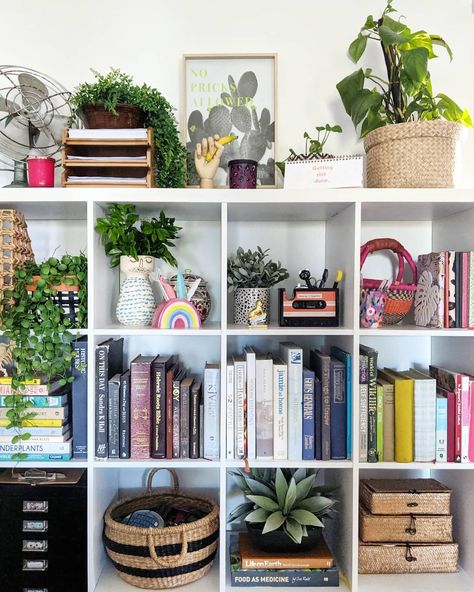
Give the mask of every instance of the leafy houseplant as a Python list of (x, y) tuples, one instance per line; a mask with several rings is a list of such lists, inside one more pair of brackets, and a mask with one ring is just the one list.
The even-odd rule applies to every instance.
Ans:
[(235, 255), (229, 256), (227, 267), (227, 286), (229, 292), (235, 292), (234, 307), (234, 324), (247, 324), (248, 315), (255, 305), (257, 300), (261, 300), (268, 317), (269, 313), (270, 299), (269, 288), (289, 277), (288, 271), (282, 266), (280, 261), (276, 262), (270, 260), (268, 255), (269, 249), (263, 250), (259, 245), (256, 251), (249, 250), (245, 251), (242, 247), (238, 248)]
[(322, 519), (330, 513), (336, 501), (327, 496), (330, 490), (320, 487), (315, 487), (314, 483), (317, 474), (315, 470), (302, 468), (296, 469), (268, 469), (255, 469), (249, 474), (239, 471), (230, 473), (248, 501), (240, 505), (232, 511), (228, 519), (229, 523), (239, 518), (244, 519), (255, 544), (267, 551), (301, 551), (311, 547), (318, 541), (324, 525)]
[[(72, 382), (71, 365), (74, 355), (73, 341), (75, 336), (69, 330), (87, 327), (87, 259), (83, 253), (77, 256), (65, 255), (59, 259), (52, 256), (41, 264), (30, 261), (21, 269), (16, 269), (14, 289), (5, 290), (1, 306), (5, 312), (2, 321), (3, 334), (10, 340), (13, 360), (12, 377), (12, 395), (6, 398), (6, 406), (10, 407), (7, 416), (10, 421), (8, 427), (15, 431), (11, 443), (18, 444), (31, 438), (30, 434), (22, 430), (35, 415), (32, 405), (23, 394), (25, 382), (39, 376), (48, 383), (55, 381), (62, 385)], [(73, 322), (53, 300), (57, 292), (63, 285), (72, 286), (79, 286), (78, 296), (78, 308)], [(17, 454), (13, 459), (20, 460), (27, 458), (25, 454)]]
[(285, 172), (285, 161), (301, 161), (313, 159), (321, 159), (333, 157), (332, 155), (324, 153), (324, 147), (331, 133), (342, 133), (342, 129), (340, 125), (331, 126), (329, 123), (321, 126), (316, 126), (317, 136), (316, 138), (311, 138), (308, 132), (304, 132), (305, 146), (305, 153), (297, 154), (293, 149), (289, 148), (290, 154), (284, 161), (276, 162), (276, 164), (284, 176)]
[[(472, 122), (468, 111), (459, 107), (453, 100), (443, 93), (434, 94), (428, 66), (429, 60), (437, 57), (434, 50), (441, 46), (452, 59), (451, 49), (442, 37), (428, 33), (423, 30), (413, 31), (400, 19), (395, 18), (392, 0), (387, 0), (387, 4), (379, 20), (369, 14), (356, 39), (349, 45), (349, 55), (356, 64), (364, 54), (369, 41), (379, 44), (386, 71), (386, 78), (376, 74), (378, 68), (360, 68), (339, 82), (337, 88), (347, 113), (360, 131), (368, 157), (368, 186), (453, 186), (452, 182), (456, 143), (460, 136), (460, 124), (471, 128)], [(414, 167), (417, 160), (413, 153), (413, 141), (398, 145), (398, 153), (393, 143), (399, 140), (417, 140), (418, 152), (429, 151), (434, 137), (444, 137), (443, 152), (427, 154), (411, 177), (407, 177), (407, 172)], [(392, 174), (393, 179), (385, 181), (377, 169), (388, 171), (387, 175)], [(439, 173), (439, 166), (444, 166), (443, 171)], [(431, 169), (429, 162), (435, 160)]]
[(119, 107), (123, 104), (136, 106), (144, 112), (143, 126), (153, 128), (155, 145), (154, 162), (155, 182), (158, 187), (184, 187), (186, 179), (186, 151), (180, 140), (173, 108), (159, 91), (145, 84), (139, 85), (134, 84), (132, 77), (112, 67), (109, 73), (102, 74), (92, 69), (96, 81), (82, 83), (76, 89), (70, 100), (75, 116), (80, 115), (85, 106), (94, 105), (99, 105), (117, 116)]
[(175, 219), (166, 217), (165, 213), (161, 211), (158, 219), (154, 217), (150, 220), (140, 220), (139, 215), (135, 213), (135, 204), (120, 204), (114, 203), (109, 206), (105, 217), (98, 218), (95, 229), (99, 234), (101, 242), (104, 246), (106, 255), (110, 257), (110, 266), (115, 267), (119, 265), (121, 256), (128, 256), (137, 261), (140, 256), (149, 256), (164, 260), (176, 267), (177, 261), (168, 248), (176, 246), (172, 241), (178, 237), (178, 232), (182, 228), (175, 225)]

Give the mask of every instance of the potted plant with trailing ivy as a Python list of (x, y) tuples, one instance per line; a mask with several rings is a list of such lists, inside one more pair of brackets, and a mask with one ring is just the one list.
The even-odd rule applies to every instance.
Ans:
[[(397, 18), (393, 0), (389, 0), (380, 18), (368, 16), (357, 37), (349, 46), (349, 55), (356, 64), (362, 58), (368, 45), (374, 43), (380, 47), (380, 63), (374, 64), (372, 68), (360, 68), (339, 82), (337, 87), (345, 108), (364, 141), (364, 147), (367, 154), (367, 183), (369, 187), (453, 187), (459, 177), (459, 149), (464, 126), (472, 127), (470, 114), (445, 94), (434, 92), (428, 65), (430, 60), (437, 57), (435, 50), (442, 49), (452, 58), (451, 48), (441, 36), (427, 33), (423, 30), (412, 31), (405, 23), (402, 17)], [(382, 65), (386, 66), (386, 76), (377, 75)]]
[[(34, 406), (24, 394), (25, 382), (40, 377), (45, 384), (54, 383), (61, 387), (73, 381), (71, 363), (74, 357), (73, 343), (75, 336), (70, 330), (87, 327), (87, 259), (83, 253), (79, 255), (65, 255), (60, 258), (52, 257), (37, 265), (34, 261), (27, 262), (22, 269), (15, 270), (13, 288), (4, 291), (2, 302), (2, 321), (1, 326), (4, 336), (10, 340), (10, 347), (13, 359), (12, 372), (11, 395), (6, 398), (7, 416), (12, 434), (12, 443), (16, 448), (13, 460), (24, 460), (28, 455), (21, 449), (31, 437), (28, 428), (35, 416)], [(77, 302), (73, 316), (64, 310), (57, 302), (58, 291), (72, 286), (78, 287), (75, 296)]]
[(81, 83), (75, 90), (70, 100), (73, 110), (73, 118), (79, 116), (87, 127), (108, 128), (133, 127), (149, 127), (153, 129), (155, 147), (154, 160), (155, 186), (160, 187), (184, 187), (186, 179), (186, 150), (180, 141), (173, 107), (158, 90), (146, 84), (138, 85), (134, 83), (132, 77), (116, 68), (111, 68), (107, 74), (102, 74), (92, 69), (95, 81)]
[(264, 250), (258, 245), (256, 252), (249, 249), (245, 251), (242, 247), (238, 247), (236, 253), (228, 258), (227, 269), (227, 285), (229, 293), (234, 293), (234, 324), (247, 324), (249, 313), (254, 309), (256, 302), (260, 300), (267, 315), (270, 319), (270, 288), (289, 277), (287, 269), (283, 267), (280, 261), (274, 262), (268, 256), (269, 249)]
[(318, 543), (324, 528), (324, 520), (334, 509), (335, 501), (330, 494), (335, 488), (314, 486), (317, 473), (314, 469), (279, 469), (265, 469), (254, 469), (248, 473), (241, 471), (233, 471), (229, 473), (248, 501), (239, 505), (229, 514), (228, 521), (244, 520), (251, 538), (260, 549), (269, 552), (298, 552), (310, 549)]
[(161, 210), (158, 218), (140, 219), (134, 204), (113, 203), (106, 208), (105, 216), (97, 219), (95, 229), (98, 233), (106, 255), (110, 257), (110, 264), (112, 268), (119, 266), (125, 278), (122, 284), (116, 310), (116, 315), (119, 322), (129, 326), (146, 326), (151, 324), (155, 306), (155, 301), (149, 277), (154, 270), (155, 259), (161, 259), (176, 267), (177, 263), (170, 249), (176, 246), (174, 242), (181, 228), (175, 224), (175, 218), (168, 217)]

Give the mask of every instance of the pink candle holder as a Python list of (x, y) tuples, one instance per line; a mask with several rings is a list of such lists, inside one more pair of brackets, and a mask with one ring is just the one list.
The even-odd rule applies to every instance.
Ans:
[(30, 187), (54, 187), (54, 179), (55, 161), (53, 158), (41, 156), (32, 156), (27, 158), (28, 183)]

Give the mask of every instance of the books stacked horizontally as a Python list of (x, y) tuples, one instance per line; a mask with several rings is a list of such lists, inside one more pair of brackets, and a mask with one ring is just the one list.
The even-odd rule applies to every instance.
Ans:
[(234, 355), (227, 363), (226, 418), (227, 438), (226, 459), (325, 460), (343, 460), (351, 458), (351, 355), (333, 346), (329, 355), (316, 349), (309, 352), (309, 363), (306, 367), (303, 362), (303, 348), (292, 342), (280, 343), (279, 355), (260, 354), (252, 346), (245, 347), (242, 355)]
[(415, 321), (417, 325), (441, 328), (474, 328), (474, 252), (442, 251), (444, 252), (435, 252), (419, 256), (417, 265), (418, 275), (417, 296), (415, 302)]
[[(72, 459), (87, 459), (87, 337), (83, 336), (74, 341), (75, 355), (72, 366), (73, 382), (63, 386), (59, 379), (48, 385), (45, 378), (36, 378), (25, 382), (21, 393), (31, 406), (25, 410), (25, 414), (34, 414), (33, 418), (24, 420), (22, 428), (11, 428), (9, 416), (12, 378), (8, 376), (0, 377), (0, 460), (11, 460), (14, 454), (28, 454), (28, 461), (66, 461)], [(20, 438), (25, 434), (25, 439)]]
[(203, 458), (214, 460), (219, 459), (220, 371), (218, 364), (206, 364), (202, 377), (190, 374), (180, 362), (177, 355), (167, 355), (137, 356), (125, 372), (123, 366), (123, 339), (110, 339), (96, 346), (96, 389), (95, 398), (96, 432), (95, 454), (98, 459), (110, 458), (115, 459), (190, 459)]
[(290, 553), (271, 553), (262, 551), (255, 546), (247, 533), (233, 533), (230, 538), (230, 570), (232, 586), (246, 586), (253, 587), (258, 586), (281, 587), (285, 588), (294, 587), (337, 587), (339, 583), (339, 573), (332, 555), (322, 537), (316, 547), (304, 552)]
[(474, 376), (431, 365), (428, 372), (421, 372), (413, 369), (401, 372), (386, 368), (377, 369), (378, 352), (370, 347), (360, 346), (360, 462), (392, 461), (401, 462), (474, 462)]

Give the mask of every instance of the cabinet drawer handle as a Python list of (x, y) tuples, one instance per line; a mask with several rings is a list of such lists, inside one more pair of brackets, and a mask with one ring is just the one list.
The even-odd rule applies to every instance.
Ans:
[(23, 520), (23, 532), (48, 532), (48, 520)]
[(47, 571), (48, 567), (48, 561), (46, 560), (41, 560), (34, 559), (30, 560), (23, 560), (23, 571), (40, 571), (42, 572)]
[(29, 540), (23, 539), (22, 544), (22, 552), (47, 552), (48, 548), (48, 540)]
[(38, 513), (48, 513), (48, 501), (44, 501), (23, 501), (23, 512)]
[(417, 507), (418, 505), (418, 503), (416, 502), (409, 502), (411, 503), (407, 503), (407, 507)]

